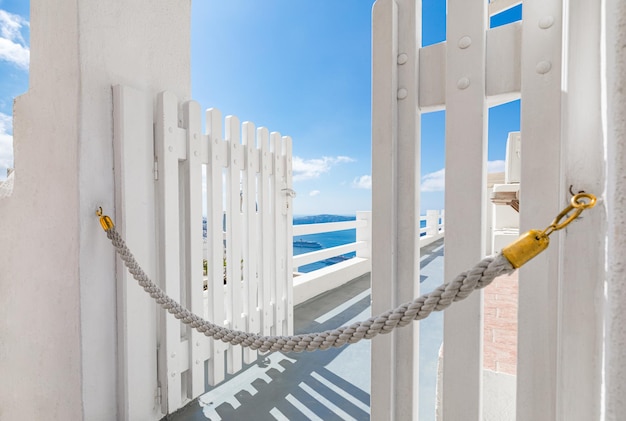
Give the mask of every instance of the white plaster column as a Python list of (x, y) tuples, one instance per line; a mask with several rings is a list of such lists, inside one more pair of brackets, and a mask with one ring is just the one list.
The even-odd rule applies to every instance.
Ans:
[(607, 299), (605, 345), (605, 401), (606, 421), (621, 420), (626, 412), (626, 229), (626, 5), (623, 0), (605, 0), (606, 33), (606, 78), (607, 158), (607, 188), (608, 248)]
[(123, 404), (120, 400), (117, 373), (115, 255), (94, 214), (98, 205), (112, 212), (114, 206), (112, 84), (126, 84), (154, 94), (167, 88), (183, 99), (190, 95), (190, 0), (108, 0), (31, 0), (31, 63), (29, 92), (15, 100), (14, 137), (16, 179), (13, 196), (0, 202), (0, 356), (0, 419), (95, 420), (119, 419)]

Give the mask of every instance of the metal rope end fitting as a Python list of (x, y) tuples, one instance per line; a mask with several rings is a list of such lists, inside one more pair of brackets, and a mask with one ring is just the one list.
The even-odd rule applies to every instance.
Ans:
[[(517, 269), (546, 249), (549, 245), (549, 235), (553, 232), (564, 228), (577, 218), (584, 210), (595, 206), (597, 199), (593, 194), (584, 193), (580, 193), (573, 196), (568, 207), (563, 210), (559, 214), (547, 228), (542, 231), (536, 230), (531, 230), (522, 235), (519, 239), (502, 249), (501, 253), (507, 258), (513, 267)], [(568, 214), (573, 211), (571, 215)]]
[(106, 215), (103, 215), (102, 207), (98, 207), (100, 208), (96, 211), (96, 215), (99, 216), (100, 222), (101, 225), (104, 231), (107, 232), (114, 228), (114, 224), (110, 217)]

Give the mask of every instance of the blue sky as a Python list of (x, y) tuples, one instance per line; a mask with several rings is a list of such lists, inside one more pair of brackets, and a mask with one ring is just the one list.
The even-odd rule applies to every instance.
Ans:
[[(356, 210), (371, 210), (371, 10), (374, 0), (267, 0), (262, 2), (251, 0), (194, 0), (192, 6), (192, 95), (204, 108), (217, 107), (225, 114), (232, 114), (293, 138), (294, 164), (294, 187), (298, 194), (293, 205), (295, 214), (313, 214), (324, 213), (353, 214)], [(13, 165), (11, 147), (12, 128), (11, 119), (13, 98), (28, 88), (29, 2), (24, 0), (0, 0), (0, 159), (0, 179), (4, 176), (6, 167)], [(441, 111), (422, 115), (422, 210), (443, 208), (443, 185), (445, 113)], [(489, 130), (489, 159), (493, 170), (501, 170), (507, 132), (519, 129), (519, 101), (490, 109)], [(445, 0), (423, 0), (423, 45), (445, 41)], [(521, 18), (521, 6), (492, 19), (493, 26)]]

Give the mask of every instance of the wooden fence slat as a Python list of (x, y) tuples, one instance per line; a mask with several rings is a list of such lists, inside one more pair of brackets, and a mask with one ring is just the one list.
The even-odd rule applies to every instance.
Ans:
[[(559, 360), (557, 387), (557, 419), (567, 420), (580, 419), (588, 420), (601, 419), (603, 364), (603, 324), (605, 313), (601, 310), (604, 306), (606, 233), (601, 227), (606, 227), (606, 214), (599, 209), (594, 209), (561, 237), (560, 289)], [(604, 71), (599, 48), (602, 35), (602, 2), (573, 2), (565, 15), (564, 30), (567, 40), (564, 67), (566, 91), (562, 128), (562, 171), (564, 182), (561, 187), (572, 185), (576, 190), (601, 193), (605, 188), (605, 166), (603, 140), (601, 79)]]
[[(119, 84), (113, 88), (114, 112), (114, 139), (116, 192), (115, 203), (115, 221), (118, 232), (125, 238), (128, 245), (134, 252), (137, 260), (141, 262), (145, 273), (153, 279), (157, 279), (157, 255), (155, 219), (153, 104), (146, 93)], [(124, 266), (118, 262), (116, 266), (118, 305), (117, 319), (118, 323), (119, 398), (118, 415), (124, 421), (155, 419), (160, 418), (161, 408), (154, 405), (154, 398), (158, 389), (157, 356), (154, 348), (157, 338), (157, 307), (153, 299), (138, 287)]]
[[(187, 101), (183, 107), (183, 116), (186, 129), (187, 151), (187, 158), (183, 165), (187, 180), (185, 184), (185, 197), (188, 204), (186, 208), (185, 223), (186, 228), (185, 233), (186, 278), (189, 282), (186, 286), (188, 308), (195, 314), (202, 315), (204, 311), (202, 259), (203, 244), (202, 233), (202, 139), (201, 134), (202, 126), (200, 105), (194, 101)], [(206, 337), (194, 329), (187, 327), (186, 335), (189, 339), (190, 370), (189, 375), (188, 398), (193, 399), (203, 393), (205, 385), (204, 364), (204, 354), (202, 344), (208, 341)]]
[[(398, 4), (392, 0), (376, 0), (373, 9), (372, 81), (372, 207), (378, 211), (372, 225), (372, 314), (378, 314), (394, 306), (394, 289), (377, 280), (391, 280), (395, 274), (393, 257), (395, 228), (394, 190), (389, 187), (394, 185), (395, 157), (389, 141), (396, 133), (397, 94), (398, 20)], [(371, 345), (371, 418), (375, 420), (394, 419), (395, 383), (394, 379), (395, 361), (393, 338), (391, 333), (373, 339)]]
[(259, 262), (261, 269), (259, 272), (261, 276), (260, 280), (262, 296), (263, 334), (268, 335), (272, 334), (273, 330), (274, 310), (272, 296), (271, 280), (273, 275), (272, 271), (273, 261), (272, 257), (274, 237), (271, 210), (270, 182), (273, 171), (273, 161), (270, 149), (269, 138), (269, 131), (265, 128), (259, 128), (257, 131), (258, 141), (261, 148), (261, 173), (259, 189), (259, 194), (260, 204), (259, 209), (262, 220), (260, 226), (262, 245), (259, 256)]
[(282, 151), (282, 138), (279, 132), (274, 132), (270, 133), (271, 148), (273, 152), (274, 169), (273, 184), (272, 188), (273, 192), (272, 198), (273, 204), (273, 221), (275, 244), (273, 255), (274, 259), (273, 275), (272, 279), (278, 280), (272, 283), (274, 289), (273, 296), (273, 300), (275, 308), (275, 335), (284, 335), (285, 313), (285, 285), (281, 282), (277, 282), (284, 277), (285, 265), (286, 263), (283, 256), (285, 232), (282, 222), (284, 207), (283, 193), (281, 190), (285, 187), (283, 183), (283, 173), (284, 165)]
[(486, 94), (489, 98), (489, 102), (491, 106), (519, 99), (521, 86), (521, 31), (522, 25), (520, 21), (494, 28), (487, 31), (486, 46)]
[[(546, 225), (546, 221), (551, 221), (562, 206), (564, 197), (560, 168), (561, 112), (562, 0), (529, 0), (524, 2), (524, 17), (522, 22), (521, 115), (522, 148), (521, 171), (520, 232)], [(519, 297), (517, 383), (517, 419), (558, 419), (556, 409), (556, 389), (558, 321), (558, 273), (560, 241), (553, 241), (549, 249), (533, 260), (532, 265), (523, 266), (519, 273)], [(550, 28), (542, 29), (538, 23), (545, 17), (550, 17), (553, 23)]]
[(286, 260), (283, 282), (286, 282), (285, 288), (286, 330), (286, 335), (292, 335), (294, 332), (293, 320), (294, 322), (293, 306), (293, 236), (293, 197), (291, 192), (293, 179), (292, 166), (293, 162), (292, 153), (293, 148), (291, 136), (283, 136), (284, 154), (284, 162), (283, 175), (286, 187), (285, 195), (286, 213), (284, 216), (282, 225), (286, 231), (285, 248), (282, 254)]
[[(230, 149), (229, 163), (226, 178), (226, 189), (227, 193), (226, 206), (226, 232), (227, 238), (226, 243), (227, 295), (229, 327), (238, 330), (243, 330), (242, 316), (242, 302), (241, 283), (242, 273), (241, 269), (242, 249), (242, 225), (240, 195), (240, 177), (243, 161), (243, 148), (241, 144), (241, 126), (238, 118), (234, 116), (227, 116), (226, 121), (226, 139)], [(238, 372), (242, 367), (242, 351), (240, 346), (229, 345), (227, 357), (227, 373), (232, 374)]]
[[(444, 281), (449, 282), (455, 276), (484, 257), (486, 240), (485, 236), (486, 212), (485, 208), (487, 149), (487, 109), (485, 101), (485, 70), (487, 15), (487, 2), (469, 2), (462, 0), (448, 0), (446, 79), (446, 169), (445, 177), (446, 241), (444, 268)], [(454, 305), (444, 313), (443, 382), (443, 418), (447, 420), (482, 420), (483, 331), (482, 318), (482, 290)]]
[[(224, 148), (226, 144), (222, 139), (222, 119), (221, 112), (216, 109), (209, 109), (206, 113), (206, 130), (209, 137), (209, 162), (207, 166), (207, 266), (208, 287), (207, 291), (209, 308), (209, 320), (219, 325), (223, 325), (225, 319), (224, 314), (223, 253), (224, 248), (223, 241), (223, 185), (222, 170), (225, 159)], [(208, 383), (213, 386), (224, 380), (225, 375), (224, 370), (226, 345), (220, 341), (211, 340), (211, 358), (209, 364)]]
[[(180, 260), (180, 247), (179, 176), (179, 167), (178, 158), (179, 154), (178, 101), (174, 94), (166, 91), (158, 95), (157, 112), (157, 128), (156, 155), (158, 163), (158, 177), (157, 184), (159, 205), (157, 209), (159, 230), (161, 234), (159, 239), (160, 259), (160, 272), (161, 286), (168, 295), (176, 301), (180, 301), (181, 295), (181, 289), (179, 281), (181, 275)], [(161, 386), (164, 390), (164, 413), (179, 408), (182, 402), (181, 391), (181, 377), (180, 366), (177, 360), (181, 335), (181, 323), (176, 319), (171, 317), (165, 312), (160, 312), (160, 322), (161, 340), (159, 354), (161, 373)]]
[[(258, 295), (257, 259), (258, 255), (257, 218), (257, 202), (256, 191), (257, 175), (259, 164), (259, 155), (256, 146), (256, 130), (254, 124), (250, 122), (244, 122), (242, 129), (242, 143), (245, 150), (245, 171), (242, 180), (244, 219), (243, 236), (244, 252), (243, 256), (244, 262), (244, 277), (243, 281), (244, 291), (244, 297), (245, 327), (247, 332), (260, 333), (260, 320), (259, 307), (257, 303)], [(251, 364), (257, 357), (257, 352), (245, 347), (244, 352), (244, 363)]]
[[(373, 220), (372, 241), (374, 249), (372, 255), (372, 312), (376, 314), (401, 304), (402, 297), (419, 296), (419, 237), (420, 131), (418, 75), (419, 65), (418, 52), (421, 41), (421, 31), (417, 30), (421, 17), (421, 2), (410, 0), (378, 1), (374, 5), (373, 65), (372, 138), (373, 170), (372, 205), (377, 211)], [(419, 324), (412, 324), (399, 334), (393, 333), (372, 340), (372, 394), (371, 419), (417, 419), (419, 415), (417, 400), (419, 369)]]

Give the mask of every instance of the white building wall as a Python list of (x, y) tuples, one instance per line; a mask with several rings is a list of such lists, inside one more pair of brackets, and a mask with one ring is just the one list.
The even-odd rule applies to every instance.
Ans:
[(626, 4), (621, 0), (606, 0), (605, 5), (606, 25), (605, 29), (606, 45), (605, 59), (607, 104), (606, 109), (607, 162), (608, 172), (607, 176), (608, 262), (605, 361), (605, 399), (606, 421), (622, 420), (626, 411), (626, 310), (626, 213), (626, 49)]
[(16, 181), (13, 196), (0, 202), (0, 218), (4, 241), (0, 242), (0, 368), (3, 380), (0, 384), (0, 419), (117, 420), (119, 407), (116, 368), (116, 302), (114, 253), (94, 214), (98, 205), (113, 211), (112, 84), (125, 84), (155, 93), (168, 88), (182, 98), (190, 97), (190, 1), (150, 0), (110, 0), (106, 2), (91, 0), (31, 0), (31, 67), (29, 92), (16, 100), (14, 130)]

